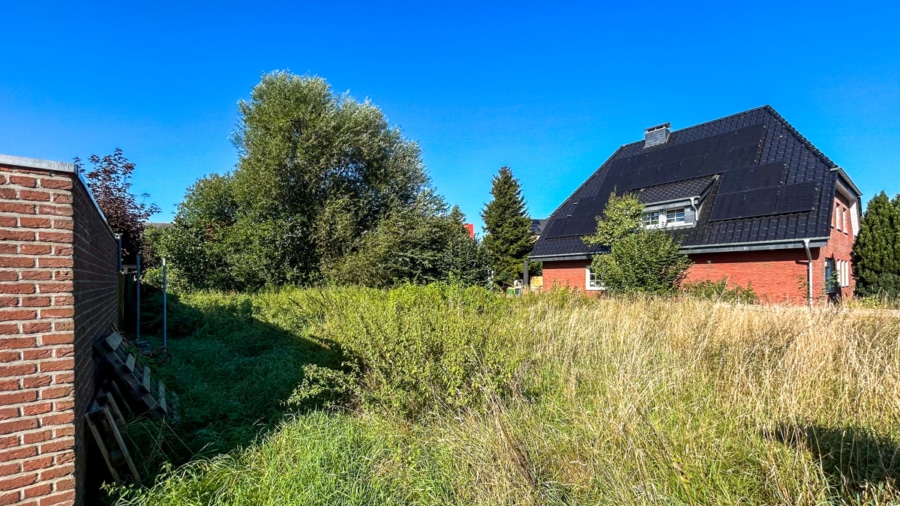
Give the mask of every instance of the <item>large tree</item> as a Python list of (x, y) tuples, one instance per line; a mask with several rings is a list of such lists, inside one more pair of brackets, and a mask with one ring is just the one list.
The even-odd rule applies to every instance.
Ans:
[(485, 233), (484, 244), (493, 270), (494, 282), (498, 284), (511, 284), (523, 274), (524, 263), (533, 247), (534, 237), (530, 230), (531, 220), (527, 214), (526, 206), (519, 181), (514, 177), (510, 168), (503, 166), (492, 180), (491, 194), (493, 199), (486, 204), (482, 212)]
[(607, 252), (596, 255), (590, 266), (610, 293), (636, 293), (666, 294), (674, 291), (683, 279), (691, 262), (687, 256), (679, 252), (680, 243), (663, 229), (649, 229), (642, 226), (641, 221), (643, 207), (636, 197), (630, 194), (619, 196), (612, 194), (602, 216), (598, 218), (596, 234), (584, 238), (585, 243), (591, 245), (601, 245), (609, 248)]
[(860, 226), (860, 230), (853, 248), (853, 267), (857, 293), (864, 296), (878, 295), (894, 298), (900, 297), (900, 194), (891, 201), (883, 191), (869, 201)]
[[(368, 270), (348, 268), (349, 263), (367, 268), (366, 252), (396, 255), (398, 266), (417, 250), (416, 238), (403, 237), (406, 225), (426, 228), (447, 212), (441, 199), (437, 205), (427, 203), (434, 199), (417, 144), (404, 138), (398, 129), (390, 126), (381, 111), (369, 102), (360, 103), (345, 95), (335, 94), (323, 79), (278, 72), (265, 75), (246, 101), (239, 103), (241, 121), (233, 140), (240, 153), (234, 173), (204, 178), (190, 189), (163, 247), (191, 286), (205, 288), (251, 289), (288, 283), (305, 284), (329, 280), (350, 283), (384, 284), (381, 274), (376, 282)], [(438, 275), (429, 267), (416, 274), (418, 267), (412, 266), (407, 270), (388, 274), (399, 279), (427, 280)], [(419, 263), (427, 263), (430, 254), (441, 254), (431, 250), (418, 256)], [(430, 241), (427, 247), (440, 247), (442, 241)], [(391, 243), (398, 249), (383, 249)]]
[[(75, 158), (76, 169), (85, 175), (88, 187), (90, 191), (113, 231), (122, 235), (122, 256), (124, 264), (134, 264), (138, 253), (142, 251), (144, 240), (144, 222), (160, 210), (158, 206), (137, 201), (136, 196), (130, 192), (132, 185), (130, 181), (136, 166), (123, 155), (122, 150), (117, 148), (113, 154), (100, 157), (95, 154), (90, 156), (91, 169), (87, 170), (80, 158)], [(142, 197), (146, 199), (149, 195), (143, 193)]]

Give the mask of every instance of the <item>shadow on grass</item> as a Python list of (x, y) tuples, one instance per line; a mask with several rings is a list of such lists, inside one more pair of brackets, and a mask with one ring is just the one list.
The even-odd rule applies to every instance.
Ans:
[(895, 489), (900, 485), (900, 447), (895, 440), (880, 435), (869, 429), (858, 427), (825, 427), (816, 425), (800, 426), (789, 424), (782, 424), (767, 436), (791, 447), (808, 451), (817, 459), (830, 485), (844, 497), (849, 498), (867, 490), (886, 486)]
[[(209, 457), (249, 445), (284, 420), (288, 415), (316, 405), (290, 406), (286, 403), (304, 377), (303, 366), (311, 365), (340, 370), (343, 355), (340, 349), (328, 343), (316, 341), (265, 322), (256, 317), (249, 297), (217, 295), (190, 298), (190, 305), (171, 293), (168, 297), (168, 346), (171, 356), (163, 365), (153, 367), (154, 377), (165, 382), (167, 390), (176, 393), (179, 399), (178, 422), (144, 420), (129, 424), (126, 433), (137, 454), (145, 483), (167, 465), (178, 466), (195, 458)], [(161, 295), (150, 289), (142, 299), (142, 334), (156, 350), (162, 343)]]

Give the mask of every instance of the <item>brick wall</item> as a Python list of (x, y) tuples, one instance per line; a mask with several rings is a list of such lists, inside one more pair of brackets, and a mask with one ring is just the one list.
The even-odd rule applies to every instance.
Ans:
[[(117, 285), (115, 278), (115, 243), (102, 217), (87, 197), (86, 191), (68, 164), (49, 164), (61, 170), (39, 170), (43, 162), (24, 159), (22, 165), (0, 163), (0, 504), (73, 504), (86, 469), (85, 444), (81, 419), (87, 403), (92, 396), (91, 340), (97, 330), (112, 323), (107, 314), (89, 310), (90, 306), (109, 303), (114, 318)], [(111, 247), (113, 261), (87, 268), (98, 255), (89, 252)], [(111, 271), (100, 283), (93, 281), (98, 270)], [(110, 294), (102, 297), (96, 295), (101, 283)]]

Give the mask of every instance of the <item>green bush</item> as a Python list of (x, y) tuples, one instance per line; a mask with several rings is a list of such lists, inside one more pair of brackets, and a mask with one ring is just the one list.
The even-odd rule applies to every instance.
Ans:
[(750, 282), (746, 288), (739, 286), (731, 288), (727, 288), (727, 277), (717, 281), (706, 280), (692, 283), (683, 283), (681, 288), (684, 294), (701, 299), (753, 304), (759, 302)]

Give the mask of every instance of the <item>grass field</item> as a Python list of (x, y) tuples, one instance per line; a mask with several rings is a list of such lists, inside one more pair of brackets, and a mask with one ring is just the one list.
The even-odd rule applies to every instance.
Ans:
[(900, 319), (881, 312), (730, 305), (691, 299), (592, 300), (563, 292), (511, 299), (479, 290), (444, 286), (404, 287), (389, 291), (358, 289), (292, 289), (256, 295), (191, 294), (175, 300), (170, 321), (172, 360), (158, 371), (181, 397), (180, 423), (137, 422), (126, 430), (149, 474), (162, 470), (153, 486), (112, 489), (121, 504), (487, 504), (886, 504), (900, 502)]

